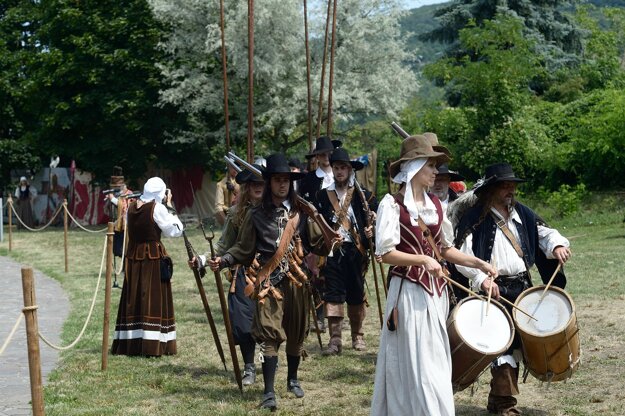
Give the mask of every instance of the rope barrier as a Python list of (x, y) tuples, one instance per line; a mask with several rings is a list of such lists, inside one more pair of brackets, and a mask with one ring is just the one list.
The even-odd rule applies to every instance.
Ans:
[(107, 238), (105, 237), (102, 257), (99, 274), (94, 294), (89, 312), (86, 320), (77, 338), (70, 344), (64, 347), (57, 346), (53, 344), (42, 335), (40, 331), (38, 334), (41, 340), (50, 347), (59, 351), (64, 351), (69, 349), (76, 345), (79, 342), (83, 335), (89, 322), (93, 312), (98, 292), (100, 284), (106, 256), (107, 242)]
[(9, 201), (7, 201), (7, 205), (9, 202), (11, 205), (11, 210), (23, 227), (33, 232), (38, 232), (43, 230), (50, 226), (56, 217), (57, 217), (61, 210), (62, 205), (59, 205), (56, 210), (52, 217), (48, 222), (47, 224), (42, 227), (38, 228), (32, 228), (26, 225), (14, 209), (13, 207), (13, 203)]
[(6, 348), (9, 344), (10, 343), (24, 316), (23, 313), (20, 313), (13, 327), (8, 336), (8, 337), (0, 348), (0, 355), (1, 357)]
[(94, 233), (98, 233), (106, 231), (107, 230), (106, 226), (104, 229), (98, 230), (90, 230), (81, 225), (72, 215), (67, 208), (66, 205), (63, 205), (63, 207), (73, 222), (80, 228), (87, 232)]

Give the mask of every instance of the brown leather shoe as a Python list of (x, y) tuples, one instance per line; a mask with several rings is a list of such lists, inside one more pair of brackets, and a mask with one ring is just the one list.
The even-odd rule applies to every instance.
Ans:
[(324, 356), (340, 355), (342, 351), (342, 346), (339, 344), (334, 343), (330, 342), (327, 347), (323, 350), (322, 350), (321, 354)]
[(366, 351), (366, 344), (362, 336), (356, 336), (352, 341), (352, 346), (354, 350), (359, 351)]

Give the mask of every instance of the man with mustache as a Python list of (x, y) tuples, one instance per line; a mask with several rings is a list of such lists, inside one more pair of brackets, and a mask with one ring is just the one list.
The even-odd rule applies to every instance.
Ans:
[[(484, 178), (479, 181), (473, 191), (477, 199), (477, 203), (465, 211), (459, 221), (456, 231), (455, 245), (463, 252), (477, 257), (490, 263), (497, 268), (498, 273), (492, 293), (494, 298), (501, 296), (514, 303), (521, 293), (532, 285), (529, 273), (530, 269), (535, 263), (542, 279), (546, 283), (556, 269), (559, 263), (564, 264), (570, 257), (569, 241), (556, 230), (548, 227), (540, 217), (531, 209), (515, 200), (517, 184), (526, 180), (517, 177), (508, 163), (499, 163), (487, 167)], [(508, 416), (522, 414), (516, 407), (517, 401), (514, 396), (519, 394), (518, 385), (520, 349), (521, 344), (517, 335), (508, 351), (494, 361), (491, 368), (492, 379), (487, 408), (490, 413)], [(456, 265), (456, 269), (464, 276), (470, 279), (474, 288), (479, 288), (488, 276), (479, 270)], [(552, 284), (563, 289), (567, 281), (561, 270)]]

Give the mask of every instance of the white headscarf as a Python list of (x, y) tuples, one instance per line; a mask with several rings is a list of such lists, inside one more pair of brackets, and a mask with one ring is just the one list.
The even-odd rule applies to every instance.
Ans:
[(158, 177), (152, 177), (146, 182), (144, 186), (142, 196), (139, 198), (144, 202), (149, 202), (153, 200), (157, 202), (161, 203), (165, 197), (166, 185), (162, 179)]
[(20, 182), (25, 181), (27, 181), (27, 178), (25, 176), (21, 176), (20, 178)]
[(412, 222), (419, 218), (419, 212), (415, 202), (411, 184), (410, 183), (412, 179), (428, 161), (427, 157), (423, 158), (418, 158), (403, 162), (400, 166), (400, 172), (393, 178), (393, 182), (399, 184), (406, 183), (404, 199), (403, 203), (406, 207), (410, 215)]

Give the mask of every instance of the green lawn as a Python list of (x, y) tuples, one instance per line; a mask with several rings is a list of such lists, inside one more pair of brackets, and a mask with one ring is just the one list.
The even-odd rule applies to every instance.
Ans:
[[(186, 254), (182, 239), (166, 239), (164, 243), (172, 255), (175, 265), (173, 285), (178, 337), (178, 355), (153, 359), (109, 356), (107, 372), (100, 371), (100, 356), (104, 290), (100, 290), (96, 311), (81, 342), (71, 350), (62, 354), (58, 369), (50, 376), (45, 391), (45, 406), (47, 415), (154, 415), (244, 415), (260, 413), (256, 410), (262, 391), (262, 379), (240, 394), (228, 363), (228, 373), (224, 370), (213, 342), (192, 273), (186, 266)], [(613, 209), (584, 211), (569, 219), (551, 222), (572, 240), (573, 257), (566, 269), (569, 282), (567, 290), (574, 298), (582, 345), (582, 364), (571, 380), (547, 386), (530, 377), (520, 388), (519, 404), (526, 415), (612, 415), (625, 414), (625, 374), (620, 369), (625, 366), (625, 321), (621, 316), (625, 306), (625, 277), (623, 273), (625, 246), (625, 227), (621, 222), (624, 212), (622, 205), (615, 204)], [(372, 393), (379, 328), (373, 285), (370, 279), (371, 290), (366, 329), (367, 353), (356, 353), (348, 346), (341, 357), (321, 357), (314, 333), (307, 339), (306, 346), (309, 356), (301, 365), (300, 376), (306, 395), (301, 401), (286, 394), (286, 359), (282, 351), (276, 383), (280, 415), (368, 415)], [(70, 251), (69, 274), (63, 271), (63, 229), (52, 229), (37, 233), (20, 231), (13, 234), (13, 251), (9, 253), (7, 240), (0, 245), (0, 253), (32, 266), (59, 281), (70, 296), (71, 312), (62, 334), (63, 343), (69, 343), (76, 337), (86, 318), (99, 270), (104, 234), (92, 234), (76, 229), (69, 233)], [(487, 414), (484, 409), (488, 390), (488, 377), (483, 377), (477, 384), (474, 394), (468, 389), (456, 395), (457, 415)], [(213, 275), (209, 273), (203, 278), (212, 311), (217, 320), (224, 351), (229, 355)], [(189, 235), (197, 251), (206, 251), (207, 245), (198, 230), (190, 230)], [(111, 309), (111, 335), (121, 291), (114, 288)], [(344, 332), (344, 342), (350, 336)]]

